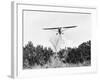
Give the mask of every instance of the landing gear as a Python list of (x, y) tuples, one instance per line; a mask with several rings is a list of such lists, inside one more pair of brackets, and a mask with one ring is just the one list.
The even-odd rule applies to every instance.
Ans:
[(58, 35), (58, 33), (55, 34)]

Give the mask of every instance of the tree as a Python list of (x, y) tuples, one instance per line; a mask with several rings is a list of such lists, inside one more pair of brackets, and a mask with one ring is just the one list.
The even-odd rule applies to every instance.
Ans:
[(79, 46), (79, 50), (81, 51), (82, 55), (82, 56), (84, 60), (85, 61), (89, 60), (90, 62), (91, 58), (91, 41), (90, 40), (86, 42), (85, 42), (80, 45)]
[(58, 53), (60, 60), (65, 63), (70, 63), (75, 64), (82, 63), (86, 61), (90, 61), (91, 59), (91, 41), (86, 41), (88, 42), (84, 42), (77, 47), (78, 48), (73, 48), (61, 49)]
[(29, 42), (28, 43), (24, 48), (23, 46), (23, 67), (32, 67), (36, 64), (37, 65), (41, 65), (42, 66), (48, 62), (49, 60), (50, 62), (50, 57), (54, 54), (52, 49), (50, 48), (45, 47), (45, 48), (41, 45), (36, 45), (38, 46), (34, 47), (32, 42), (31, 41)]
[[(35, 64), (35, 60), (34, 60), (36, 55), (35, 51), (35, 47), (33, 46), (32, 42), (28, 42), (28, 44), (24, 47), (23, 48), (23, 65), (24, 67), (31, 66)], [(28, 65), (25, 65), (26, 62)]]
[[(51, 57), (53, 57), (55, 53), (55, 51), (54, 53), (52, 49), (48, 47), (44, 47), (41, 45), (34, 46), (32, 42), (30, 41), (29, 40), (28, 44), (23, 47), (23, 68), (31, 68), (35, 66), (36, 65), (38, 65), (43, 66), (49, 62), (49, 63), (52, 62)], [(91, 41), (86, 41), (88, 42), (84, 42), (81, 44), (76, 48), (76, 47), (74, 48), (70, 48), (70, 47), (66, 49), (67, 48), (63, 49), (62, 49), (59, 51), (57, 53), (59, 59), (59, 60), (65, 64), (67, 63), (72, 64), (77, 64), (87, 62), (91, 62)]]

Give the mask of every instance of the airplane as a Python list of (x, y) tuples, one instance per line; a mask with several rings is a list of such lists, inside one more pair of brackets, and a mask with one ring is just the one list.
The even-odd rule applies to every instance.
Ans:
[[(67, 27), (62, 27), (50, 28), (43, 28), (43, 30), (58, 30), (56, 34), (56, 35), (60, 34), (59, 35), (65, 34), (62, 32), (66, 29), (70, 28), (74, 28), (78, 26), (69, 26)], [(64, 30), (62, 30), (63, 28)]]

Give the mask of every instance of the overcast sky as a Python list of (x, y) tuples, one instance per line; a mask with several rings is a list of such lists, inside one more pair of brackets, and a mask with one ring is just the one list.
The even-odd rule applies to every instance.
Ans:
[(24, 11), (24, 29), (23, 27), (24, 31), (24, 45), (28, 43), (28, 41), (32, 41), (35, 46), (39, 44), (46, 46), (48, 46), (52, 47), (51, 43), (50, 42), (51, 39), (55, 39), (56, 35), (56, 32), (54, 31), (49, 31), (43, 30), (43, 28), (47, 28), (51, 27), (51, 28), (55, 27), (59, 27), (74, 26), (74, 25), (79, 27), (77, 27), (72, 29), (68, 29), (64, 32), (63, 39), (66, 42), (67, 46), (76, 46), (82, 42), (86, 41), (91, 40), (91, 14), (87, 14), (71, 13), (63, 13), (51, 12), (47, 12), (31, 11)]

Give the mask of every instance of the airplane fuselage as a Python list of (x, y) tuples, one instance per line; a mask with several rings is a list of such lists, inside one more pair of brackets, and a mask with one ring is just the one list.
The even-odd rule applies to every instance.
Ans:
[(61, 35), (62, 33), (62, 29), (60, 28), (62, 27), (58, 28), (58, 34)]
[(58, 28), (58, 33), (61, 34), (62, 32), (61, 33), (61, 28)]

